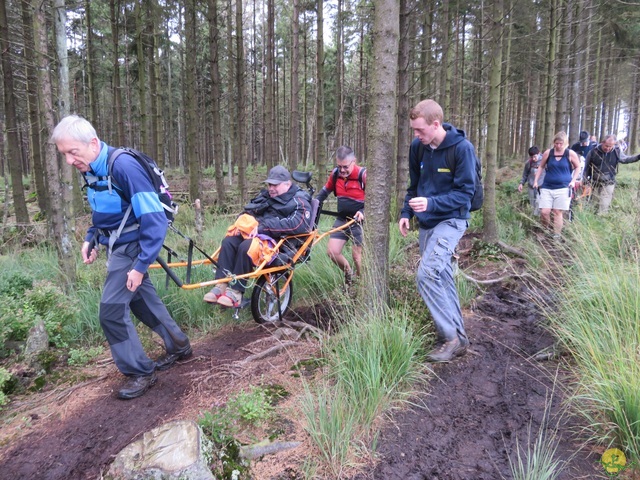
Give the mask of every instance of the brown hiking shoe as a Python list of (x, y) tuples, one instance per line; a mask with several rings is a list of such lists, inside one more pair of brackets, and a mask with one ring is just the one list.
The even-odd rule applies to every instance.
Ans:
[(444, 363), (449, 362), (455, 358), (466, 354), (469, 343), (466, 338), (457, 337), (445, 342), (433, 350), (427, 355), (426, 360), (433, 363)]

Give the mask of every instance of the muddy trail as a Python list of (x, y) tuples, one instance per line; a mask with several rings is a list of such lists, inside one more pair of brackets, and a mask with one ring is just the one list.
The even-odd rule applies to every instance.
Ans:
[[(30, 433), (13, 440), (5, 447), (0, 459), (0, 479), (98, 479), (119, 451), (144, 432), (176, 418), (185, 410), (185, 403), (189, 401), (194, 390), (193, 380), (203, 376), (196, 373), (232, 362), (249, 354), (241, 349), (246, 345), (267, 334), (265, 330), (248, 324), (247, 328), (235, 329), (221, 336), (198, 343), (190, 360), (165, 372), (159, 372), (157, 384), (145, 396), (129, 401), (118, 400), (115, 396), (123, 378), (112, 365), (109, 372), (70, 391), (60, 395), (52, 402), (42, 399), (47, 408), (41, 410), (37, 406), (26, 412)], [(228, 385), (228, 379), (221, 375), (216, 382), (216, 376), (208, 377), (207, 388), (214, 392), (224, 391)]]
[[(380, 437), (378, 453), (381, 458), (372, 473), (355, 477), (360, 480), (369, 478), (395, 480), (491, 480), (512, 478), (508, 457), (515, 459), (517, 444), (525, 445), (528, 440), (533, 442), (541, 427), (548, 434), (556, 433), (558, 440), (557, 458), (564, 462), (565, 469), (559, 478), (567, 480), (606, 478), (600, 460), (601, 452), (592, 452), (582, 446), (581, 440), (576, 433), (579, 429), (578, 420), (567, 414), (563, 404), (566, 394), (565, 387), (570, 381), (565, 358), (537, 361), (533, 357), (542, 350), (553, 346), (554, 339), (541, 325), (542, 319), (528, 298), (527, 286), (520, 284), (511, 288), (493, 287), (477, 300), (475, 312), (465, 316), (465, 325), (471, 344), (468, 355), (454, 362), (434, 366), (435, 378), (424, 402), (426, 409), (405, 410), (395, 415)], [(546, 404), (552, 405), (547, 409), (549, 418), (545, 419)]]
[[(566, 358), (538, 362), (530, 357), (551, 344), (554, 340), (540, 324), (541, 318), (527, 297), (527, 286), (519, 283), (511, 286), (493, 286), (477, 299), (473, 311), (464, 312), (472, 348), (467, 355), (450, 364), (436, 365), (424, 401), (426, 409), (412, 409), (396, 412), (380, 435), (375, 463), (353, 479), (433, 479), (474, 480), (511, 478), (507, 457), (516, 449), (516, 441), (527, 441), (529, 428), (535, 435), (543, 421), (546, 401), (553, 399), (548, 431), (556, 431), (559, 437), (558, 456), (568, 463), (562, 479), (601, 478), (600, 454), (581, 449), (580, 438), (575, 435), (576, 420), (560, 415), (564, 398), (561, 385), (567, 384)], [(130, 401), (116, 400), (115, 393), (122, 379), (112, 364), (95, 373), (92, 379), (66, 389), (27, 397), (14, 406), (14, 421), (3, 425), (0, 459), (0, 479), (72, 480), (101, 478), (118, 452), (144, 432), (173, 419), (195, 419), (204, 410), (223, 403), (230, 392), (253, 382), (282, 383), (298, 360), (314, 353), (308, 343), (281, 351), (268, 359), (257, 363), (248, 375), (229, 375), (230, 367), (250, 355), (256, 343), (271, 341), (271, 331), (247, 320), (194, 343), (194, 357), (160, 374), (157, 385), (141, 398)], [(305, 479), (300, 467), (310, 448), (302, 428), (290, 428), (285, 434), (288, 440), (299, 440), (304, 443), (295, 450), (254, 462), (253, 479)], [(306, 315), (298, 310), (297, 321)]]

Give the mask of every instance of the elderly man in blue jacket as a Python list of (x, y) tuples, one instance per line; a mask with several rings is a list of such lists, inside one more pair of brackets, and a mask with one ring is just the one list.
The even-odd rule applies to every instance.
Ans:
[[(474, 148), (463, 131), (443, 122), (443, 110), (435, 100), (427, 99), (417, 104), (410, 113), (410, 123), (416, 137), (410, 146), (409, 161), (410, 182), (399, 222), (401, 235), (406, 236), (409, 228), (409, 220), (415, 216), (419, 224), (419, 239), (421, 258), (417, 274), (418, 290), (430, 311), (434, 322), (437, 335), (437, 346), (427, 355), (427, 360), (433, 362), (448, 362), (466, 353), (469, 343), (465, 330), (457, 291), (454, 280), (451, 258), (460, 239), (468, 226), (471, 202), (475, 190), (476, 168), (476, 156)], [(452, 172), (447, 159), (448, 149), (454, 149), (455, 166)]]
[[(155, 261), (162, 247), (168, 224), (163, 207), (151, 179), (142, 165), (128, 153), (120, 154), (113, 162), (112, 171), (108, 172), (108, 158), (114, 148), (100, 141), (93, 126), (85, 119), (74, 114), (62, 119), (53, 132), (51, 138), (69, 165), (75, 167), (87, 181), (87, 195), (92, 211), (92, 223), (81, 249), (84, 264), (92, 264), (97, 258), (97, 244), (109, 246), (107, 273), (100, 303), (99, 320), (109, 344), (116, 367), (128, 378), (116, 395), (121, 399), (131, 399), (141, 396), (156, 383), (156, 370), (165, 370), (179, 360), (193, 354), (189, 340), (172, 318), (156, 291), (146, 270)], [(154, 362), (145, 353), (130, 315), (130, 311), (164, 340), (166, 353)], [(120, 235), (110, 244), (109, 239), (119, 231)]]

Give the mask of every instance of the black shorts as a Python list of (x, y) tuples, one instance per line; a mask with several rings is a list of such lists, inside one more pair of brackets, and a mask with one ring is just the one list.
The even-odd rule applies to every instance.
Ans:
[[(352, 240), (355, 246), (363, 246), (363, 231), (361, 223), (355, 222), (345, 229), (335, 232), (330, 234), (330, 238), (333, 238), (347, 241)], [(348, 222), (349, 220), (337, 218), (333, 225), (333, 229), (341, 226)]]

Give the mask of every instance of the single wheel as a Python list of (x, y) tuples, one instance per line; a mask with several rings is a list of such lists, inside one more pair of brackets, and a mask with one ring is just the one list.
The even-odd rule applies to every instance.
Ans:
[[(291, 270), (286, 272), (261, 276), (254, 287), (251, 298), (251, 309), (252, 315), (255, 321), (260, 324), (275, 322), (279, 320), (286, 312), (290, 305), (293, 292), (293, 284), (292, 279), (285, 288), (285, 284), (292, 274)], [(280, 297), (279, 301), (281, 315), (278, 314), (278, 306), (277, 289), (279, 289)]]

